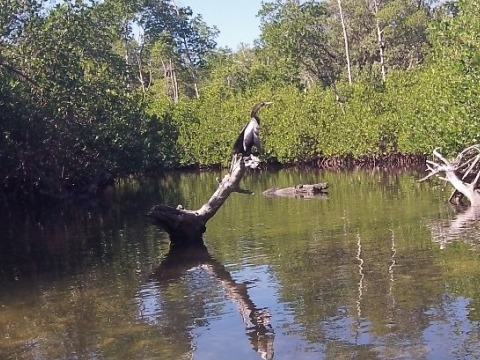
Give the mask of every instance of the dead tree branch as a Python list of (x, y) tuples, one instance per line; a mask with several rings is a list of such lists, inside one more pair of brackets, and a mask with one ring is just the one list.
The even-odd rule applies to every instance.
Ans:
[(230, 167), (230, 171), (222, 180), (218, 180), (218, 188), (212, 195), (208, 201), (197, 210), (190, 210), (184, 209), (182, 205), (178, 205), (177, 208), (170, 207), (166, 205), (157, 205), (152, 208), (147, 215), (160, 227), (166, 231), (170, 236), (171, 244), (183, 244), (201, 242), (203, 233), (206, 231), (206, 224), (210, 218), (212, 218), (232, 193), (236, 192), (244, 194), (252, 194), (252, 192), (241, 188), (240, 182), (245, 173), (247, 168), (257, 168), (259, 159), (253, 156), (243, 157), (242, 154), (237, 154), (232, 159), (232, 163)]
[(470, 205), (474, 207), (480, 206), (480, 194), (478, 191), (480, 175), (480, 147), (477, 145), (473, 145), (460, 152), (454, 160), (450, 162), (440, 153), (437, 147), (433, 152), (433, 160), (426, 160), (428, 174), (418, 181), (425, 181), (433, 176), (437, 176), (441, 180), (448, 182), (452, 185), (455, 190), (450, 197), (449, 201), (459, 205), (465, 197), (469, 201)]

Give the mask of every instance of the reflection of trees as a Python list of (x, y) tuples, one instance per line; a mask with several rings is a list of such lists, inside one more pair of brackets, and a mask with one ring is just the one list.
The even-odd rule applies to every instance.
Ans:
[(388, 272), (390, 276), (389, 296), (390, 300), (389, 307), (391, 312), (390, 319), (390, 324), (395, 324), (395, 311), (396, 303), (394, 295), (394, 291), (395, 279), (394, 272), (396, 264), (396, 253), (395, 232), (391, 230), (392, 235), (391, 236), (391, 254), (390, 263), (388, 268)]
[[(132, 312), (131, 297), (138, 285), (143, 271), (150, 272), (149, 264), (158, 262), (165, 241), (155, 228), (146, 226), (144, 215), (146, 201), (154, 202), (159, 196), (180, 198), (174, 188), (175, 180), (166, 177), (158, 179), (143, 181), (143, 185), (133, 180), (126, 181), (108, 189), (97, 197), (48, 208), (36, 208), (28, 214), (13, 209), (10, 217), (0, 217), (0, 339), (0, 359), (55, 359), (72, 358), (87, 359), (102, 356), (119, 359), (120, 352), (127, 358), (134, 358), (139, 352), (137, 346), (139, 337), (150, 344), (146, 357), (155, 358), (164, 351), (175, 354), (184, 350), (174, 349), (144, 324), (133, 324), (129, 322)], [(133, 270), (126, 273), (125, 269)]]
[(358, 262), (358, 272), (359, 276), (358, 291), (358, 298), (356, 303), (357, 305), (357, 312), (358, 320), (359, 322), (362, 316), (361, 309), (361, 303), (363, 292), (363, 283), (365, 275), (364, 276), (363, 269), (363, 265), (364, 261), (361, 256), (361, 250), (362, 252), (361, 243), (361, 238), (359, 234), (357, 234), (357, 253), (355, 258)]
[[(202, 269), (210, 278), (203, 278), (197, 271), (195, 275), (196, 287), (201, 287), (205, 291), (210, 292), (214, 285), (209, 283), (212, 278), (220, 283), (226, 295), (236, 306), (244, 322), (247, 336), (254, 350), (260, 353), (263, 359), (272, 359), (274, 334), (269, 322), (270, 316), (267, 309), (257, 308), (249, 296), (247, 284), (236, 282), (222, 264), (210, 255), (204, 244), (190, 247), (172, 247), (160, 265), (154, 272), (149, 281), (141, 291), (149, 295), (140, 297), (141, 305), (140, 317), (152, 324), (157, 324), (157, 317), (161, 317), (163, 322), (169, 327), (175, 327), (183, 341), (191, 341), (189, 331), (194, 325), (195, 319), (203, 319), (208, 322), (208, 316), (205, 316), (205, 304), (203, 298), (196, 302), (181, 306), (177, 302), (190, 297), (176, 293), (169, 293), (172, 284), (176, 284), (183, 279), (188, 272), (197, 269)], [(186, 309), (187, 313), (181, 314)], [(198, 299), (198, 291), (195, 295)]]
[[(260, 172), (247, 178), (258, 190), (277, 185), (324, 180), (335, 184), (331, 202), (270, 201), (261, 197), (237, 197), (217, 214), (209, 229), (209, 242), (215, 245), (215, 254), (232, 264), (240, 264), (246, 255), (259, 255), (274, 273), (275, 296), (261, 299), (274, 312), (276, 356), (286, 358), (282, 351), (292, 354), (294, 348), (305, 357), (335, 359), (441, 358), (449, 354), (457, 358), (480, 358), (478, 323), (480, 316), (480, 264), (477, 251), (471, 251), (470, 246), (458, 241), (441, 251), (431, 241), (430, 230), (425, 227), (425, 219), (446, 218), (444, 200), (432, 202), (438, 192), (415, 182), (416, 176), (398, 177), (404, 190), (396, 192), (394, 182), (390, 193), (395, 202), (384, 198), (389, 182), (379, 192), (378, 177), (364, 179), (360, 176), (306, 173), (285, 177)], [(253, 357), (260, 357), (245, 344), (245, 333), (254, 349), (269, 349), (274, 335), (268, 324), (251, 318), (253, 290), (232, 280), (204, 251), (189, 255), (194, 261), (176, 264), (175, 249), (164, 258), (169, 246), (153, 226), (147, 226), (142, 213), (158, 200), (160, 186), (152, 184), (144, 196), (141, 191), (118, 187), (112, 195), (117, 199), (107, 214), (80, 212), (76, 222), (57, 220), (54, 227), (44, 223), (41, 231), (33, 222), (24, 224), (30, 230), (19, 236), (4, 231), (3, 238), (23, 243), (19, 250), (38, 242), (29, 253), (8, 253), (15, 244), (0, 245), (0, 303), (6, 307), (0, 307), (0, 359), (25, 359), (102, 358), (109, 359), (180, 359), (193, 351), (196, 332), (215, 334), (207, 328), (231, 316), (225, 296), (235, 304), (244, 304), (245, 329), (240, 325), (241, 319), (233, 319), (234, 332), (239, 330), (242, 344), (234, 344), (229, 348), (250, 352)], [(185, 183), (186, 205), (202, 200), (211, 189), (197, 191), (196, 184), (214, 183), (213, 174), (201, 174), (212, 177), (202, 182), (179, 177), (171, 181)], [(20, 267), (18, 281), (6, 283), (7, 274), (1, 271), (14, 263), (13, 256), (23, 256), (15, 265), (31, 266), (29, 272)], [(477, 237), (478, 222), (474, 219), (460, 226), (459, 239)], [(450, 220), (436, 223), (444, 231), (465, 213), (460, 213)], [(160, 266), (151, 278), (152, 266)], [(257, 186), (257, 176), (266, 183)], [(24, 273), (33, 274), (28, 283)], [(225, 238), (226, 227), (233, 235)], [(441, 351), (431, 352), (438, 344)]]
[(106, 189), (96, 197), (78, 199), (69, 203), (63, 203), (57, 206), (31, 208), (30, 212), (12, 210), (12, 214), (4, 217), (0, 213), (0, 276), (0, 280), (35, 276), (41, 273), (67, 272), (73, 273), (84, 270), (89, 264), (104, 261), (113, 254), (113, 247), (119, 246), (117, 239), (119, 231), (139, 233), (140, 238), (145, 238), (144, 234), (148, 231), (145, 226), (144, 211), (160, 197), (167, 202), (173, 202), (173, 198), (182, 199), (175, 187), (177, 176), (165, 176), (157, 179), (131, 180), (124, 180), (112, 187)]
[(370, 227), (359, 228), (347, 210), (344, 214), (344, 229), (339, 227), (336, 233), (325, 235), (323, 239), (311, 242), (309, 248), (294, 254), (290, 251), (289, 261), (279, 267), (282, 286), (282, 300), (291, 304), (291, 308), (295, 310), (295, 323), (299, 332), (312, 344), (324, 344), (326, 358), (345, 358), (351, 356), (358, 358), (397, 358), (405, 354), (424, 354), (429, 343), (421, 336), (430, 325), (429, 309), (438, 307), (445, 291), (443, 277), (431, 251), (418, 251), (418, 246), (410, 246), (411, 239), (422, 239), (425, 234), (421, 227), (400, 227), (388, 222), (381, 222), (381, 229), (375, 221), (370, 221)]
[[(263, 240), (265, 251), (280, 283), (279, 290), (280, 303), (287, 304), (293, 318), (284, 321), (285, 327), (275, 327), (290, 337), (299, 336), (302, 340), (300, 347), (318, 350), (327, 358), (415, 358), (427, 356), (429, 346), (438, 344), (424, 337), (425, 333), (437, 330), (436, 324), (442, 324), (451, 308), (439, 313), (434, 319), (431, 314), (445, 307), (445, 288), (447, 276), (439, 264), (436, 248), (431, 246), (429, 232), (424, 225), (424, 219), (437, 216), (435, 197), (421, 195), (430, 189), (416, 182), (417, 176), (398, 174), (392, 177), (385, 173), (378, 173), (365, 177), (363, 173), (329, 174), (288, 172), (289, 178), (280, 172), (276, 174), (260, 173), (246, 179), (257, 186), (256, 190), (302, 182), (325, 181), (335, 184), (331, 202), (288, 202), (281, 199), (282, 211), (270, 201), (252, 202), (251, 198), (237, 198), (233, 206), (222, 209), (209, 229), (211, 236), (224, 233), (226, 224), (245, 224), (244, 232), (251, 231), (251, 241)], [(216, 250), (233, 258), (236, 249), (217, 235)], [(345, 234), (340, 234), (342, 224), (340, 219), (345, 219)], [(238, 209), (248, 205), (249, 212), (239, 212)], [(465, 278), (458, 278), (459, 287), (464, 285)]]

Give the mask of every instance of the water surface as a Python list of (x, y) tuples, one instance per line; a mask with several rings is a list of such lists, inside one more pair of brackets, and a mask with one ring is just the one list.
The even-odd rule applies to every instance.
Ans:
[[(290, 170), (249, 173), (242, 185), (256, 192), (253, 196), (233, 194), (207, 226), (204, 248), (170, 249), (167, 235), (147, 221), (144, 215), (154, 204), (182, 205), (187, 208), (198, 208), (215, 189), (217, 173), (173, 173), (155, 180), (126, 180), (104, 194), (99, 200), (45, 213), (38, 210), (26, 218), (13, 215), (3, 217), (0, 244), (0, 358), (5, 359), (410, 359), (480, 359), (480, 264), (477, 214), (472, 209), (459, 213), (447, 205), (449, 190), (439, 185), (416, 182), (423, 174), (410, 171), (391, 173), (380, 171), (331, 172)], [(328, 196), (311, 199), (267, 198), (260, 193), (267, 188), (327, 181), (331, 186)]]

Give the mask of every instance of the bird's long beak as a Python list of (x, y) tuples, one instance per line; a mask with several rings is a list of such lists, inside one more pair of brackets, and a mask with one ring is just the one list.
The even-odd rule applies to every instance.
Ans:
[(273, 101), (269, 101), (271, 102), (264, 102), (265, 105), (268, 105), (273, 104)]

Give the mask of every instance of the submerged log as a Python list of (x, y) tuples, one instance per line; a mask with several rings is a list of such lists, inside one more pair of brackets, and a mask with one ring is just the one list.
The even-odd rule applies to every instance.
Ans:
[(454, 190), (448, 201), (457, 204), (461, 204), (466, 198), (472, 207), (480, 207), (479, 181), (480, 179), (480, 147), (477, 145), (473, 145), (460, 152), (454, 160), (450, 161), (443, 157), (437, 147), (433, 152), (433, 160), (426, 160), (428, 175), (418, 181), (422, 182), (436, 175), (439, 179), (450, 183)]
[(233, 156), (229, 172), (221, 181), (219, 180), (217, 189), (206, 203), (198, 210), (188, 210), (179, 205), (175, 208), (164, 205), (157, 205), (152, 208), (147, 215), (156, 224), (163, 229), (169, 234), (172, 244), (182, 244), (201, 243), (203, 234), (206, 230), (206, 224), (209, 219), (213, 217), (223, 204), (231, 193), (236, 192), (247, 194), (252, 194), (251, 191), (240, 188), (239, 184), (246, 171), (247, 167), (254, 168), (258, 166), (258, 158), (253, 156), (243, 157), (241, 153)]
[(316, 184), (301, 184), (290, 187), (284, 188), (274, 188), (268, 189), (262, 194), (269, 197), (295, 197), (310, 198), (324, 195), (328, 194), (326, 190), (328, 189), (328, 183), (318, 183)]

